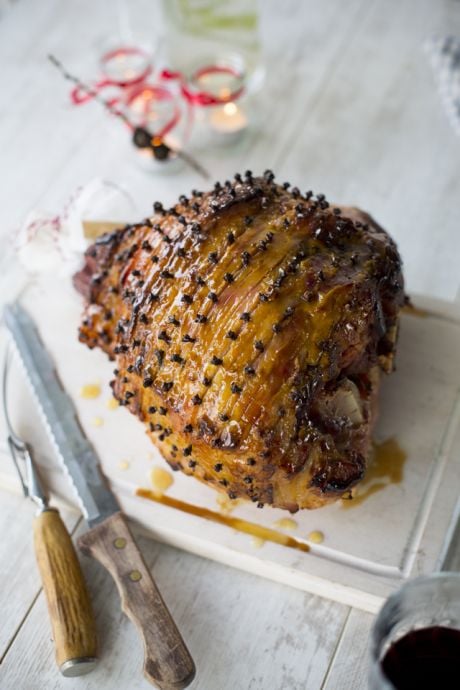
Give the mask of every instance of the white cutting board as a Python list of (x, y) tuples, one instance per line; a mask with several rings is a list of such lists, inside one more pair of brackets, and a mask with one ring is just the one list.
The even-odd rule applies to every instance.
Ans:
[[(42, 336), (55, 360), (62, 382), (74, 400), (84, 429), (100, 457), (102, 466), (126, 513), (158, 539), (200, 555), (375, 613), (384, 598), (406, 578), (440, 568), (458, 518), (460, 487), (460, 441), (459, 420), (460, 324), (451, 305), (419, 298), (416, 305), (434, 312), (427, 316), (402, 315), (396, 373), (384, 380), (380, 405), (380, 417), (375, 434), (377, 441), (394, 437), (407, 454), (403, 480), (374, 493), (355, 507), (345, 509), (341, 503), (317, 510), (297, 512), (293, 517), (298, 526), (290, 535), (302, 542), (312, 530), (321, 530), (325, 540), (306, 553), (267, 541), (260, 548), (249, 534), (134, 496), (138, 487), (151, 488), (149, 476), (152, 466), (168, 467), (144, 433), (144, 426), (124, 408), (107, 409), (113, 365), (100, 351), (89, 351), (76, 337), (82, 304), (67, 278), (47, 284), (28, 284), (21, 301), (35, 318)], [(34, 445), (44, 481), (62, 500), (77, 506), (73, 491), (48, 441), (21, 371), (14, 363), (11, 374), (11, 413), (19, 433)], [(172, 497), (219, 512), (215, 490), (179, 473), (173, 473), (174, 482), (167, 492)], [(290, 514), (268, 507), (261, 510), (249, 503), (238, 503), (231, 515), (281, 531), (274, 523)], [(13, 468), (3, 438), (0, 445), (0, 485), (18, 489)], [(100, 398), (90, 400), (79, 397), (81, 385), (97, 382), (103, 387)], [(94, 426), (95, 417), (103, 420), (102, 426)], [(4, 327), (0, 336), (5, 340)]]

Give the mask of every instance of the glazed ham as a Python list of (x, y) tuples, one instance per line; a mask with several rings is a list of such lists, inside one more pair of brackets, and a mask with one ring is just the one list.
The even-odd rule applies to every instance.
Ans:
[(246, 498), (261, 507), (267, 504), (292, 511), (322, 506), (347, 494), (365, 475), (381, 373), (392, 371), (400, 308), (405, 303), (401, 263), (394, 241), (371, 218), (357, 209), (332, 207), (323, 196), (276, 184), (269, 170), (261, 177), (241, 174), (206, 193), (194, 191), (168, 210), (157, 202), (152, 217), (99, 238), (87, 251), (84, 269), (75, 276), (75, 284), (88, 300), (79, 338), (91, 348), (100, 346), (116, 364), (112, 385), (115, 398), (146, 424), (147, 432), (170, 466), (209, 484), (233, 498)]

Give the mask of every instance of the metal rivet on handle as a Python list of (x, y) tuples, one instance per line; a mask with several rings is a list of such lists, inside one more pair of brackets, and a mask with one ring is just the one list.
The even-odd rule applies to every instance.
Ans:
[(116, 549), (122, 549), (126, 547), (126, 540), (127, 539), (119, 537), (121, 538), (116, 538), (113, 543), (113, 544)]
[(139, 581), (142, 577), (142, 576), (139, 570), (134, 570), (129, 573), (129, 578), (134, 582), (135, 582)]

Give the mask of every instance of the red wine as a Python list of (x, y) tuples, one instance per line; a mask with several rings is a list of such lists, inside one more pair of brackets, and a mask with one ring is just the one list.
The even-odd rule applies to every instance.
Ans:
[(447, 690), (459, 688), (460, 641), (460, 630), (436, 626), (412, 631), (400, 639), (391, 646), (381, 663), (385, 675), (398, 690)]

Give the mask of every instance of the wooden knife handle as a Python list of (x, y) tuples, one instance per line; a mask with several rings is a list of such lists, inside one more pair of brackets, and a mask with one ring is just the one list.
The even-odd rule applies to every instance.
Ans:
[(163, 690), (176, 690), (187, 687), (195, 677), (195, 666), (188, 650), (164, 602), (136, 544), (123, 515), (119, 511), (93, 528), (79, 538), (78, 543), (82, 551), (98, 560), (111, 574), (118, 588), (121, 599), (122, 609), (137, 627), (143, 640), (144, 648), (144, 675), (149, 681)]
[(97, 644), (95, 623), (90, 600), (79, 562), (69, 534), (57, 510), (52, 508), (48, 508), (38, 514), (33, 525), (36, 556), (50, 616), (55, 647), (56, 661), (63, 676), (76, 676), (86, 674), (94, 668), (96, 661)]

